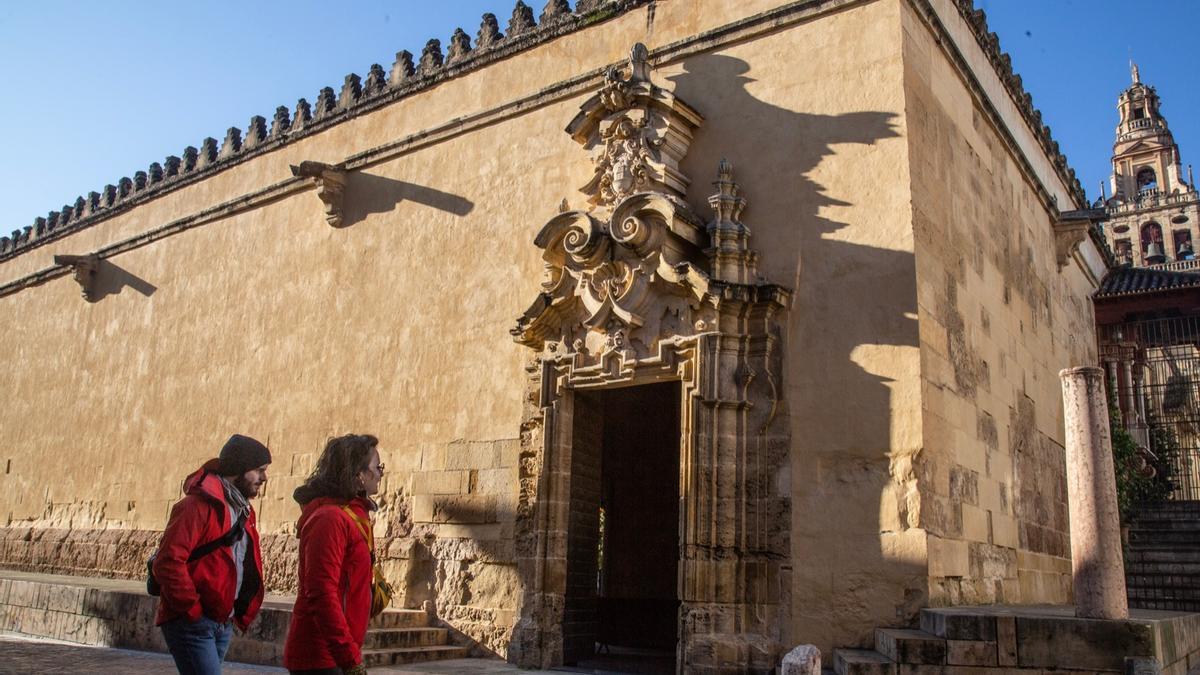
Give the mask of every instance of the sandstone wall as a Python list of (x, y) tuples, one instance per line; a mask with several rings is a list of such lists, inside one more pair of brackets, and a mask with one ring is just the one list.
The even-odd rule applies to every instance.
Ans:
[[(1096, 362), (1090, 299), (1093, 283), (1074, 259), (1058, 269), (1050, 199), (1064, 210), (1075, 208), (1070, 190), (1056, 175), (1030, 129), (964, 21), (945, 21), (953, 47), (911, 6), (903, 14), (906, 89), (916, 245), (924, 446), (914, 467), (920, 494), (909, 502), (907, 525), (928, 533), (930, 605), (1069, 602), (1070, 571), (1061, 392), (1058, 370)], [(956, 14), (947, 0), (932, 3), (943, 18)]]

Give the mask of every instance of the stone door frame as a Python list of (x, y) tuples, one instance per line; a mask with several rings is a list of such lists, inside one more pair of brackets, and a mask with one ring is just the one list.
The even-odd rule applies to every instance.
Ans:
[[(572, 458), (576, 391), (601, 390), (667, 381), (680, 381), (680, 494), (677, 670), (681, 672), (771, 672), (780, 657), (789, 575), (789, 502), (776, 489), (780, 471), (786, 471), (788, 441), (786, 423), (780, 424), (778, 335), (766, 332), (733, 335), (711, 332), (667, 340), (658, 358), (631, 368), (572, 368), (572, 358), (543, 360), (531, 379), (531, 404), (523, 427), (517, 531), (517, 563), (523, 587), (523, 598), (509, 658), (520, 665), (545, 668), (562, 665)], [(763, 327), (773, 324), (774, 303), (763, 303), (752, 314)]]

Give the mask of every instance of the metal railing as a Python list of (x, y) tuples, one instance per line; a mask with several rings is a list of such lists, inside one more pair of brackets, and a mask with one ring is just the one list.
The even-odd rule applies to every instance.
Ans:
[(1109, 371), (1109, 379), (1117, 383), (1117, 397), (1125, 426), (1137, 442), (1165, 464), (1174, 487), (1170, 500), (1200, 500), (1200, 317), (1178, 317), (1098, 326), (1098, 335), (1101, 360)]

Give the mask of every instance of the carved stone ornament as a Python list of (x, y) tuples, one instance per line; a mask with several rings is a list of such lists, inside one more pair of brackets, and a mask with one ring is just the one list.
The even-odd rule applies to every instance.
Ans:
[(699, 113), (670, 93), (650, 83), (646, 48), (639, 43), (631, 50), (630, 75), (626, 78), (615, 68), (610, 68), (600, 92), (587, 101), (566, 130), (574, 139), (593, 151), (594, 177), (580, 190), (587, 195), (589, 203), (598, 206), (610, 206), (636, 192), (661, 191), (680, 196), (685, 194), (689, 180), (679, 171), (679, 163), (688, 150), (694, 131), (704, 121)]
[(583, 146), (598, 148), (595, 177), (580, 190), (589, 197), (590, 210), (563, 210), (543, 226), (533, 242), (544, 251), (544, 291), (511, 331), (518, 342), (541, 351), (551, 344), (556, 355), (572, 354), (576, 366), (610, 366), (616, 356), (628, 367), (658, 354), (664, 340), (696, 332), (696, 326), (718, 327), (721, 302), (728, 297), (750, 302), (785, 303), (789, 292), (777, 286), (759, 283), (756, 270), (757, 254), (748, 248), (749, 229), (738, 220), (747, 203), (733, 179), (733, 165), (723, 159), (718, 168), (717, 193), (708, 199), (716, 217), (707, 224), (694, 214), (682, 197), (689, 180), (677, 169), (701, 117), (693, 108), (650, 83), (644, 45), (632, 48), (629, 78), (610, 68), (600, 91), (585, 103), (566, 131)]
[(314, 161), (304, 161), (298, 166), (294, 165), (290, 167), (294, 176), (311, 178), (316, 186), (318, 198), (323, 202), (326, 219), (329, 225), (335, 227), (340, 227), (342, 223), (343, 194), (345, 185), (345, 170), (328, 164)]
[(1053, 228), (1055, 239), (1055, 249), (1057, 266), (1060, 271), (1069, 263), (1072, 257), (1086, 238), (1090, 229), (1098, 222), (1102, 221), (1107, 217), (1104, 209), (1088, 209), (1084, 210), (1068, 211), (1060, 213), (1058, 219), (1053, 222)]
[(99, 268), (99, 258), (95, 253), (86, 255), (55, 255), (53, 259), (55, 264), (67, 266), (72, 269), (74, 279), (79, 285), (81, 289), (81, 297), (90, 302), (95, 301), (95, 281), (97, 272)]

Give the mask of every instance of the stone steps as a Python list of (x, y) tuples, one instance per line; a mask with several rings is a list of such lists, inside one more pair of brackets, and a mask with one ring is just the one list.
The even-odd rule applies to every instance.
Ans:
[(834, 671), (836, 675), (895, 675), (897, 671), (897, 664), (876, 651), (848, 649), (836, 649), (834, 653)]
[(1139, 575), (1200, 575), (1200, 562), (1185, 562), (1154, 561), (1150, 562), (1127, 562), (1126, 567), (1126, 576)]
[(1200, 657), (1200, 616), (1177, 613), (1164, 614), (1135, 610), (1128, 621), (1106, 621), (1075, 618), (1072, 606), (986, 606), (922, 609), (918, 628), (884, 628), (874, 631), (874, 649), (835, 649), (831, 666), (836, 675), (1044, 675), (1061, 672), (1092, 675), (1102, 672), (1144, 672), (1181, 672)]
[(875, 634), (875, 651), (896, 663), (926, 665), (924, 664), (940, 665), (946, 663), (946, 640), (922, 630), (908, 629), (876, 629)]
[(1200, 528), (1193, 527), (1185, 529), (1170, 529), (1152, 530), (1132, 529), (1129, 534), (1130, 545), (1134, 548), (1139, 548), (1140, 543), (1160, 547), (1167, 545), (1185, 550), (1200, 550)]
[(1126, 584), (1130, 605), (1138, 608), (1195, 611), (1200, 610), (1200, 502), (1169, 502), (1140, 509), (1129, 531), (1129, 550), (1126, 557)]
[(362, 651), (364, 663), (368, 668), (452, 659), (461, 659), (467, 657), (467, 648), (454, 646), (429, 646), (413, 648), (366, 649)]
[(1135, 563), (1195, 563), (1200, 564), (1200, 550), (1178, 549), (1169, 545), (1151, 547), (1142, 543), (1138, 548), (1130, 550), (1127, 556), (1127, 561)]
[(380, 628), (368, 630), (364, 644), (364, 649), (402, 649), (437, 646), (446, 646), (448, 642), (448, 630), (443, 628)]

